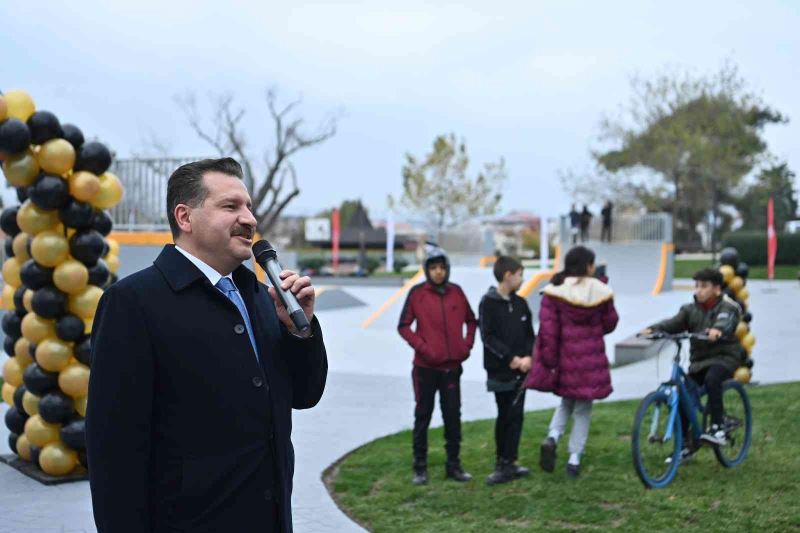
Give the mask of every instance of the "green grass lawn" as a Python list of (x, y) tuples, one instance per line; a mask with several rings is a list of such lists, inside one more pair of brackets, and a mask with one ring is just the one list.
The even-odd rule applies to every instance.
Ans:
[[(674, 263), (674, 278), (690, 278), (700, 269), (712, 266), (710, 260), (696, 259), (676, 259)], [(800, 270), (800, 266), (796, 265), (775, 265), (775, 280), (796, 280)], [(749, 268), (749, 279), (767, 279), (767, 265), (755, 266), (750, 265)]]
[[(754, 414), (753, 442), (747, 459), (741, 466), (728, 470), (718, 464), (711, 449), (701, 449), (694, 461), (682, 466), (674, 482), (664, 490), (646, 490), (633, 470), (630, 447), (631, 425), (638, 401), (596, 404), (581, 477), (577, 482), (565, 478), (566, 444), (562, 439), (556, 471), (549, 475), (534, 467), (531, 476), (506, 485), (487, 487), (484, 481), (494, 464), (493, 420), (466, 423), (463, 427), (462, 462), (476, 479), (464, 485), (445, 480), (442, 428), (430, 431), (429, 485), (422, 487), (411, 486), (411, 434), (407, 431), (379, 439), (358, 449), (326, 473), (326, 480), (341, 508), (370, 531), (455, 532), (586, 530), (663, 531), (786, 531), (800, 528), (800, 383), (748, 387)], [(538, 463), (538, 449), (553, 410), (526, 413), (519, 463), (533, 467)], [(494, 401), (487, 392), (485, 402)]]

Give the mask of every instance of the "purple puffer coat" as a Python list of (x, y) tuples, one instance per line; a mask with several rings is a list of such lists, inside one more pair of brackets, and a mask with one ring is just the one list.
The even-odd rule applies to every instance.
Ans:
[(605, 351), (603, 336), (613, 331), (618, 323), (618, 316), (613, 303), (613, 293), (609, 287), (597, 279), (589, 277), (567, 277), (562, 285), (557, 286), (549, 285), (544, 289), (539, 316), (540, 325), (534, 349), (533, 366), (524, 386), (538, 390), (551, 391), (562, 397), (584, 400), (602, 399), (608, 396), (612, 391), (608, 360)]

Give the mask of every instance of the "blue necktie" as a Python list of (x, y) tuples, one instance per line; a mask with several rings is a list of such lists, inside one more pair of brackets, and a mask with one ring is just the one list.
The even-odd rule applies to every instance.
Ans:
[(223, 277), (217, 282), (216, 287), (227, 296), (227, 297), (238, 309), (244, 321), (245, 326), (255, 353), (258, 360), (258, 352), (252, 327), (248, 312), (240, 294), (230, 278), (226, 277)]

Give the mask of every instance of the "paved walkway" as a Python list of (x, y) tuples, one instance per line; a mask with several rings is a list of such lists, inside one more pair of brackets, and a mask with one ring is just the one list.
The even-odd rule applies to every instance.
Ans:
[[(315, 409), (295, 413), (294, 439), (297, 456), (294, 505), (295, 529), (298, 533), (361, 531), (361, 529), (340, 512), (328, 495), (321, 480), (322, 471), (345, 453), (372, 439), (411, 427), (413, 406), (410, 379), (410, 352), (400, 342), (394, 329), (396, 317), (383, 318), (366, 331), (358, 326), (370, 309), (362, 307), (340, 311), (323, 311), (320, 315), (329, 351), (331, 371), (325, 397)], [(85, 482), (46, 488), (4, 465), (0, 465), (0, 532), (94, 532), (88, 486)], [(797, 318), (800, 314), (800, 284), (791, 282), (776, 283), (777, 292), (765, 293), (766, 283), (753, 281), (749, 283), (754, 318), (753, 327), (757, 340), (755, 352), (755, 379), (763, 383), (800, 380), (800, 359), (794, 356), (800, 340)], [(619, 336), (628, 335), (648, 322), (677, 310), (678, 303), (690, 300), (690, 292), (675, 291), (656, 297), (620, 297), (618, 303), (622, 316)], [(654, 359), (615, 369), (612, 375), (615, 391), (611, 399), (639, 398), (667, 375), (670, 363), (666, 353), (658, 361)], [(469, 420), (491, 417), (496, 413), (494, 403), (484, 387), (480, 347), (476, 346), (471, 359), (466, 363), (463, 385), (463, 418)], [(368, 288), (358, 289), (357, 296), (372, 306), (379, 304), (391, 293), (391, 289)], [(535, 393), (527, 395), (526, 406), (528, 410), (552, 407), (558, 399), (551, 395)], [(0, 450), (5, 449), (6, 431), (3, 426), (0, 430)], [(442, 424), (437, 411), (434, 424)], [(486, 472), (472, 472), (479, 478)]]

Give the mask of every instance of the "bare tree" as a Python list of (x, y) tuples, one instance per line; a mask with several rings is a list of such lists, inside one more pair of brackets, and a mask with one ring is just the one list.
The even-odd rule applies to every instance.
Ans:
[(175, 98), (181, 108), (194, 132), (221, 156), (233, 156), (242, 164), (245, 184), (252, 195), (254, 213), (258, 222), (257, 231), (264, 233), (273, 226), (289, 203), (300, 194), (296, 170), (290, 159), (299, 151), (322, 143), (334, 136), (337, 130), (338, 116), (331, 115), (312, 133), (303, 132), (303, 119), (298, 117), (295, 112), (301, 101), (300, 97), (284, 105), (278, 104), (275, 89), (269, 89), (266, 94), (266, 100), (274, 131), (273, 145), (264, 152), (264, 172), (258, 172), (249, 154), (246, 139), (241, 123), (246, 110), (236, 105), (232, 94), (220, 94), (212, 96), (213, 109), (209, 124), (204, 122), (199, 111), (195, 94), (191, 92)]

